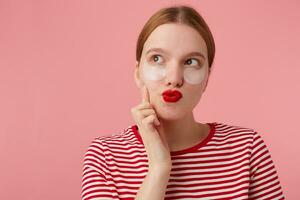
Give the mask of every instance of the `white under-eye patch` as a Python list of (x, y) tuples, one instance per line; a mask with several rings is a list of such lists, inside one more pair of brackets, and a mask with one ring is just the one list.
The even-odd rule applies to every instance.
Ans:
[(142, 67), (142, 71), (143, 75), (147, 80), (154, 81), (158, 81), (164, 79), (164, 78), (166, 75), (166, 70), (164, 66), (154, 65), (144, 64)]
[[(166, 67), (161, 65), (150, 65), (146, 63), (144, 63), (144, 65), (142, 67), (142, 72), (145, 79), (152, 81), (158, 81), (163, 80), (166, 76)], [(205, 76), (206, 69), (203, 65), (201, 68), (187, 67), (185, 68), (183, 73), (184, 79), (187, 83), (192, 84), (199, 84), (204, 80)]]
[(205, 73), (206, 69), (203, 65), (202, 67), (198, 69), (199, 68), (195, 69), (197, 68), (188, 67), (184, 69), (184, 80), (190, 84), (199, 84), (203, 81), (205, 77)]

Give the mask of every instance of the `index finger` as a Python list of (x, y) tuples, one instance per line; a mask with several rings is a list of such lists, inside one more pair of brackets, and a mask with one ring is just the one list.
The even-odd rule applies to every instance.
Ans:
[(146, 86), (144, 84), (143, 89), (143, 102), (149, 102), (150, 104), (150, 100), (148, 90)]

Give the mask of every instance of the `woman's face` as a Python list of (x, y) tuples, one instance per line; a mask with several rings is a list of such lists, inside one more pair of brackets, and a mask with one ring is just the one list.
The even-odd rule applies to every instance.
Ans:
[[(149, 36), (144, 45), (140, 63), (137, 62), (137, 66), (135, 72), (136, 83), (141, 90), (144, 84), (149, 91), (150, 102), (153, 106), (159, 118), (162, 118), (168, 120), (176, 120), (184, 117), (191, 112), (198, 103), (206, 87), (209, 75), (209, 71), (207, 55), (207, 48), (204, 40), (196, 30), (186, 25), (180, 24), (170, 23), (158, 26)], [(182, 93), (182, 98), (175, 102), (166, 102), (163, 98), (162, 94), (166, 89), (177, 90)], [(189, 53), (198, 52), (192, 55)]]

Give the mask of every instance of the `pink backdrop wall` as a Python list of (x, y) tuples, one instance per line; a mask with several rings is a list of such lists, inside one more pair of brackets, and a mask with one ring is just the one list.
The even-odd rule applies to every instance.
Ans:
[(287, 199), (299, 199), (300, 174), (299, 170), (300, 158), (299, 143), (300, 137), (296, 127), (299, 122), (300, 85), (299, 81), (300, 67), (299, 54), (300, 50), (299, 1), (267, 0), (241, 1), (237, 0), (223, 1), (213, 0), (191, 1), (104, 1), (97, 0), (81, 1), (69, 0), (33, 1), (0, 0), (0, 160), (0, 199), (25, 200), (80, 199), (82, 159), (88, 145), (94, 137), (116, 133), (133, 124), (130, 109), (141, 101), (141, 96), (134, 82), (133, 73), (135, 61), (135, 46), (138, 35), (146, 20), (159, 8), (177, 3), (184, 3), (194, 6), (206, 19), (214, 34), (216, 45), (216, 57), (213, 71), (208, 87), (195, 111), (197, 120), (205, 122), (215, 121), (254, 128), (262, 135), (272, 155)]

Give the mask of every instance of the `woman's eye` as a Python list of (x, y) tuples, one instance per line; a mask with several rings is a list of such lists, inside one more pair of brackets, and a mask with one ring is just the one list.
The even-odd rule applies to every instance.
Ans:
[(151, 57), (151, 61), (155, 61), (153, 62), (157, 63), (158, 59), (159, 61), (160, 55), (154, 55)]
[(196, 60), (196, 64), (194, 61), (195, 64), (194, 65), (200, 66), (200, 63), (198, 59), (192, 58), (193, 59), (189, 59), (185, 62), (187, 63), (185, 64), (192, 65), (193, 62), (190, 62), (194, 60), (195, 62)]

